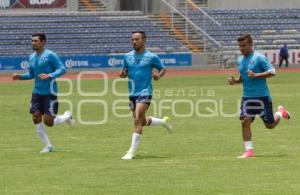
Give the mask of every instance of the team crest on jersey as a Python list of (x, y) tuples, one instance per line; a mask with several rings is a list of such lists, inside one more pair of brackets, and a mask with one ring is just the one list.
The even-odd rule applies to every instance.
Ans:
[(142, 59), (142, 63), (149, 63), (151, 59), (150, 57), (145, 57)]
[(128, 63), (133, 64), (135, 62), (135, 58), (133, 56), (129, 56), (131, 57), (128, 57)]
[(44, 63), (43, 64), (48, 61), (48, 57), (43, 57), (40, 59), (40, 63)]
[(128, 62), (132, 64), (146, 64), (150, 62), (151, 58), (147, 57), (140, 58), (136, 58), (132, 56), (133, 57), (129, 57), (128, 60)]

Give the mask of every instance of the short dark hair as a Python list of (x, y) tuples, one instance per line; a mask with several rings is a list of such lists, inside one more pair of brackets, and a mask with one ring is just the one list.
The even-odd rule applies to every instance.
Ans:
[(250, 33), (244, 33), (240, 35), (237, 39), (238, 43), (239, 42), (243, 41), (247, 39), (250, 44), (254, 43), (253, 42), (253, 41), (252, 37)]
[(32, 33), (32, 37), (38, 36), (40, 40), (41, 41), (46, 41), (46, 35), (43, 33), (34, 33), (33, 35)]
[(146, 33), (143, 31), (133, 31), (132, 34), (138, 33), (141, 34), (142, 38), (145, 39), (146, 39)]

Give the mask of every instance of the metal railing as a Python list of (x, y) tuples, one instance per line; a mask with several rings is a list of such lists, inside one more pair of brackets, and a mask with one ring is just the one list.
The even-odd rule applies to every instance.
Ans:
[[(188, 15), (188, 10), (185, 14), (178, 10), (171, 4), (166, 0), (162, 0), (163, 4), (167, 6), (171, 11), (171, 16), (172, 14), (171, 21), (173, 26), (174, 22), (174, 13), (175, 13), (181, 16), (186, 22), (186, 28), (185, 28), (187, 39), (188, 39), (189, 32), (188, 29), (188, 25), (192, 26), (195, 29), (199, 31), (202, 35), (216, 46), (216, 47), (221, 48), (222, 46), (221, 44), (207, 33), (205, 29), (201, 28), (200, 26), (196, 24), (190, 19)], [(207, 14), (207, 13), (202, 10), (202, 13), (206, 13), (205, 17), (206, 16), (209, 16), (208, 18), (218, 25), (221, 26), (221, 25)], [(187, 0), (186, 0), (186, 4), (188, 3)], [(200, 7), (199, 9), (201, 9)]]
[[(223, 28), (221, 24), (213, 18), (207, 13), (198, 6), (197, 11), (203, 15), (203, 25), (200, 25), (194, 21), (192, 19), (189, 15), (189, 9), (188, 0), (185, 1), (185, 7), (182, 12), (181, 10), (176, 8), (176, 5), (172, 5), (170, 1), (173, 0), (163, 0), (161, 2), (167, 7), (163, 10), (166, 11), (171, 15), (170, 20), (172, 28), (174, 28), (174, 23), (178, 22), (178, 17), (176, 19), (174, 16), (175, 14), (181, 18), (184, 20), (185, 24), (184, 28), (181, 30), (185, 30), (185, 35), (187, 40), (192, 39), (190, 39), (192, 35), (189, 35), (193, 32), (196, 32), (196, 37), (199, 37), (200, 41), (202, 38), (203, 46), (203, 53), (206, 54), (209, 64), (215, 64), (222, 68), (223, 64), (222, 52), (223, 48), (222, 44), (213, 37), (208, 34), (206, 27), (207, 23), (211, 26), (213, 25), (221, 30)], [(192, 26), (192, 31), (190, 30)]]

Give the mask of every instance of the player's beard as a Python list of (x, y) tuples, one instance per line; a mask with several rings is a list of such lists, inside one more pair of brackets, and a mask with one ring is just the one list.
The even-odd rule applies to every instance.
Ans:
[(142, 46), (144, 45), (135, 45), (134, 43), (133, 48), (136, 52), (138, 52), (142, 51), (144, 47)]
[(137, 51), (141, 48), (139, 46), (134, 44), (133, 47), (135, 51)]
[(33, 51), (37, 51), (38, 49), (38, 47), (36, 46), (32, 46)]

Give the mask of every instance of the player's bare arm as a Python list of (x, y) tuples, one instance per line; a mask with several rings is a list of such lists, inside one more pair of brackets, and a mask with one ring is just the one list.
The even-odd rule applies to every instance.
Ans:
[(254, 78), (266, 78), (270, 77), (275, 76), (275, 74), (269, 71), (266, 71), (262, 73), (254, 73), (253, 71), (249, 70), (248, 69), (247, 73), (249, 77)]
[(119, 73), (119, 77), (122, 78), (126, 78), (128, 74), (127, 73), (125, 70), (121, 70)]
[(15, 82), (15, 80), (20, 80), (20, 75), (17, 73), (13, 73), (12, 78)]
[(237, 78), (233, 77), (235, 76), (231, 76), (227, 78), (228, 83), (231, 85), (237, 84), (242, 82), (242, 77), (240, 76)]
[(166, 72), (166, 69), (162, 68), (164, 69), (161, 69), (158, 73), (154, 72), (153, 73), (152, 75), (153, 79), (157, 81), (158, 80), (162, 77), (163, 77)]
[(42, 73), (38, 76), (40, 80), (45, 80), (50, 78), (51, 77), (50, 74), (49, 74)]

